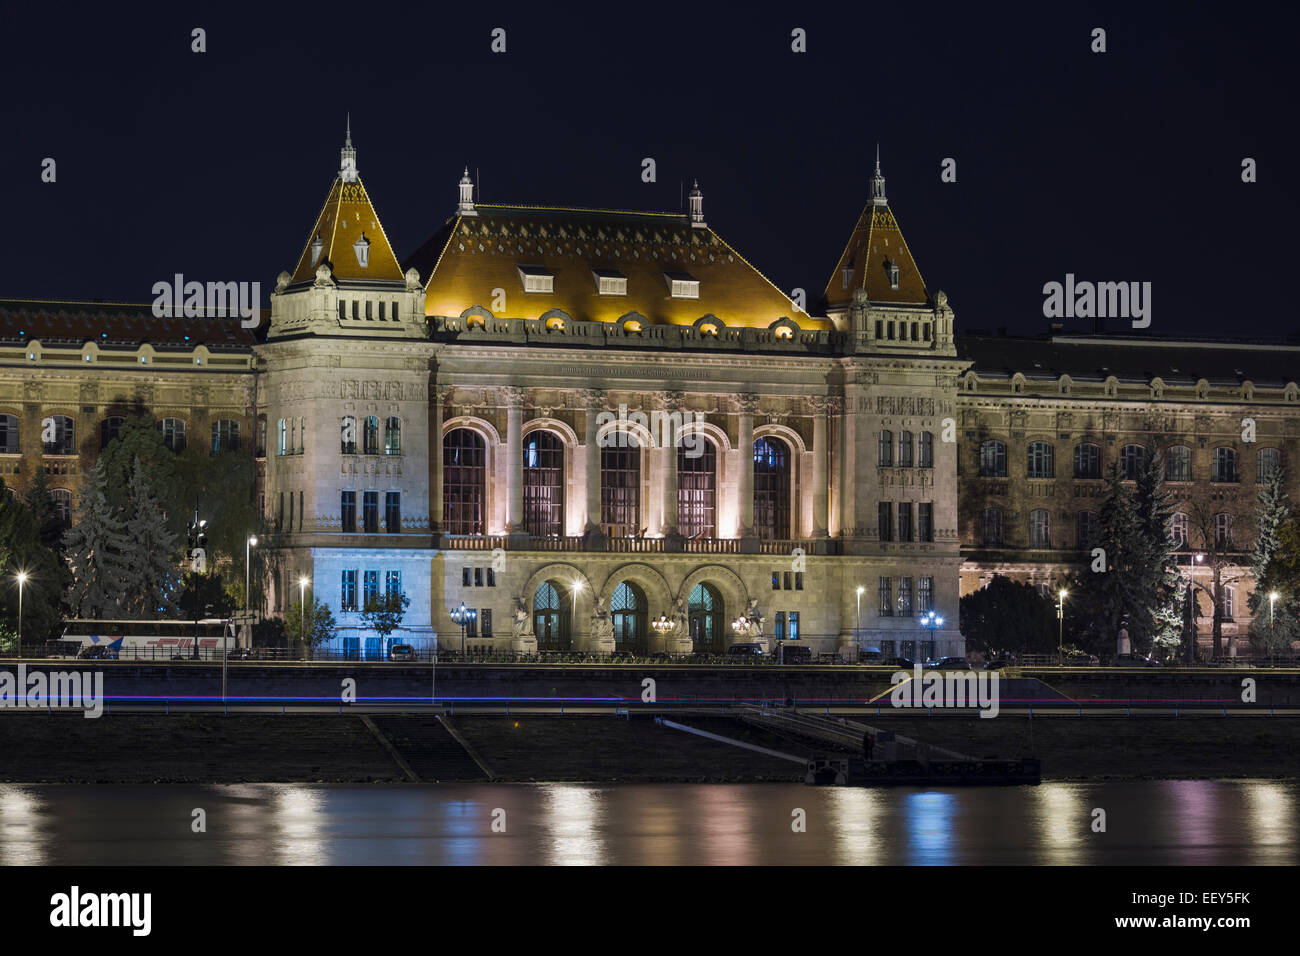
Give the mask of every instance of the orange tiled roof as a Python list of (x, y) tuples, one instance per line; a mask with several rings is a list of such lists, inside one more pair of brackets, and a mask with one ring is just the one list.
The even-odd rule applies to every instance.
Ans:
[[(336, 280), (378, 280), (403, 281), (403, 273), (360, 177), (350, 183), (336, 178), (322, 210), (308, 238), (292, 277), (293, 283), (314, 279), (317, 266), (322, 262), (329, 262)], [(353, 244), (363, 237), (369, 244), (368, 266), (361, 266)], [(319, 236), (321, 240), (319, 255), (313, 259), (313, 245)]]
[[(888, 304), (925, 304), (928, 298), (924, 281), (914, 261), (895, 218), (887, 205), (868, 204), (861, 214), (842, 255), (826, 286), (825, 301), (830, 306), (849, 302), (857, 289), (865, 289), (870, 302)], [(899, 268), (898, 289), (892, 288), (889, 269), (891, 263)], [(845, 281), (845, 267), (853, 269)]]

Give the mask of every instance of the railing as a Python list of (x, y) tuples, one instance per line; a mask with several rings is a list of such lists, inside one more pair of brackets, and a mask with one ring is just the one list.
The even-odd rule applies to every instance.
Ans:
[(665, 542), (663, 538), (620, 538), (608, 538), (608, 551), (614, 553), (663, 553), (665, 549)]

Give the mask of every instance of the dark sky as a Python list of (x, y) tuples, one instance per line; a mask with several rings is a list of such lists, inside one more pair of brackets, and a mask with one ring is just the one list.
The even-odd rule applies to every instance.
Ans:
[[(233, 11), (230, 4), (104, 5), (75, 12), (65, 4), (8, 4), (0, 15), (0, 172), (6, 185), (0, 245), (0, 297), (150, 301), (152, 284), (179, 272), (199, 281), (261, 280), (265, 299), (280, 269), (292, 269), (336, 171), (346, 112), (350, 111), (360, 171), (400, 257), (408, 255), (452, 212), (461, 167), (481, 170), (483, 201), (676, 211), (682, 180), (700, 179), (708, 223), (781, 287), (820, 294), (865, 200), (877, 140), (892, 206), (928, 286), (948, 292), (960, 329), (1004, 327), (1026, 333), (1044, 329), (1042, 285), (1072, 272), (1082, 280), (1153, 282), (1153, 334), (1283, 338), (1300, 327), (1291, 296), (1300, 163), (1296, 129), (1294, 23), (1270, 18), (1268, 5), (1170, 6), (854, 4), (855, 8), (662, 5), (622, 0), (582, 10), (570, 5), (304, 4)], [(1091, 29), (1107, 29), (1108, 53), (1090, 53)], [(808, 53), (790, 52), (790, 30), (807, 29)], [(1242, 184), (1241, 160), (1257, 159), (1259, 182)], [(942, 158), (957, 159), (957, 183), (939, 181)], [(207, 53), (190, 53), (193, 27), (207, 29)], [(491, 29), (507, 30), (507, 53), (490, 53)], [(658, 183), (640, 181), (642, 157), (657, 161)], [(57, 183), (39, 179), (44, 157), (57, 159)]]

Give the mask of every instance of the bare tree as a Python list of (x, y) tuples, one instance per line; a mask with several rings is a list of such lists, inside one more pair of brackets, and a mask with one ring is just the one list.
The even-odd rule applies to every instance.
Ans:
[[(1221, 529), (1213, 503), (1193, 502), (1190, 506), (1189, 520), (1193, 537), (1199, 540), (1199, 550), (1193, 557), (1191, 574), (1194, 588), (1208, 598), (1212, 611), (1212, 657), (1217, 658), (1223, 656), (1223, 640), (1222, 625), (1225, 618), (1225, 589), (1238, 583), (1244, 576), (1242, 550), (1234, 539), (1233, 516), (1229, 514), (1227, 527)], [(1196, 609), (1192, 611), (1192, 637), (1188, 651), (1188, 662), (1195, 660)], [(1208, 571), (1208, 588), (1205, 582), (1197, 580), (1197, 571), (1202, 568)], [(1236, 635), (1229, 637), (1230, 647), (1235, 650)]]

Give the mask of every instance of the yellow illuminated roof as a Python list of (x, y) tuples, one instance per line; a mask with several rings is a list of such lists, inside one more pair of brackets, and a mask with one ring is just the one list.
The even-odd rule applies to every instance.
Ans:
[[(865, 288), (869, 301), (887, 304), (925, 304), (927, 300), (926, 286), (908, 248), (893, 214), (887, 205), (867, 204), (825, 289), (825, 300), (830, 306), (850, 302), (856, 290)], [(890, 265), (898, 267), (898, 288), (892, 288)], [(853, 270), (846, 275), (846, 268)]]
[[(315, 226), (310, 233), (292, 277), (293, 283), (314, 278), (318, 264), (328, 261), (336, 280), (378, 280), (403, 281), (403, 273), (362, 182), (359, 177), (352, 183), (336, 178)], [(368, 264), (362, 267), (355, 246), (363, 237), (368, 246)]]

